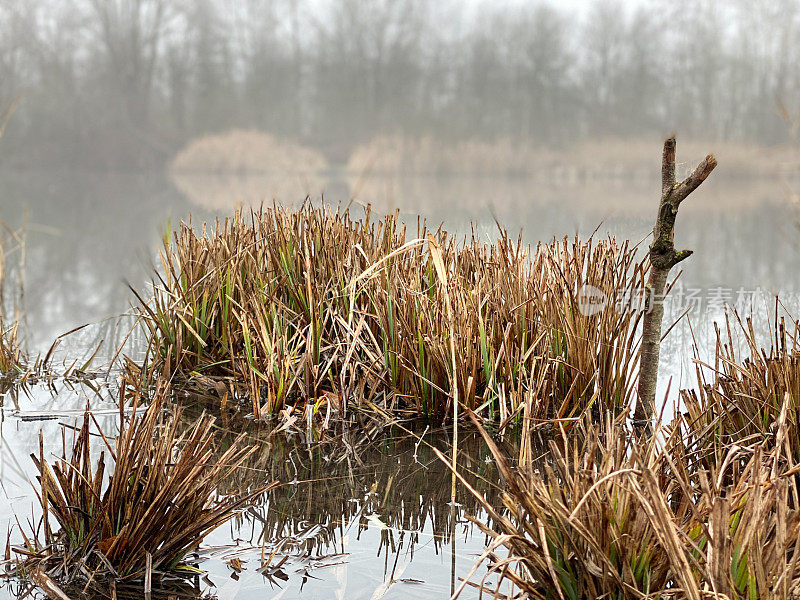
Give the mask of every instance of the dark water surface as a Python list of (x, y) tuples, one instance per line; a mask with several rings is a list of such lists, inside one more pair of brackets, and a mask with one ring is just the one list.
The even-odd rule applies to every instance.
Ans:
[[(348, 443), (308, 444), (301, 434), (291, 438), (258, 433), (263, 449), (229, 489), (233, 490), (277, 479), (284, 483), (266, 501), (206, 539), (211, 557), (201, 565), (210, 575), (200, 586), (224, 600), (258, 598), (444, 598), (471, 567), (484, 546), (485, 537), (464, 519), (464, 513), (478, 514), (476, 503), (459, 490), (456, 507), (450, 504), (450, 472), (426, 446), (401, 430), (374, 431), (370, 438), (343, 431)], [(231, 212), (239, 197), (226, 198), (207, 184), (193, 188), (209, 191), (202, 197), (185, 197), (163, 173), (26, 172), (0, 172), (0, 220), (25, 232), (25, 252), (11, 254), (8, 266), (22, 278), (24, 293), (17, 301), (23, 309), (26, 346), (31, 353), (46, 352), (57, 336), (83, 324), (89, 326), (66, 338), (56, 351), (56, 368), (91, 353), (100, 340), (113, 349), (128, 330), (118, 317), (129, 309), (131, 296), (125, 282), (145, 291), (161, 229), (192, 214), (195, 223)], [(800, 233), (797, 229), (798, 212), (791, 200), (792, 181), (742, 181), (723, 171), (715, 175), (683, 206), (678, 220), (676, 246), (694, 249), (681, 278), (684, 294), (700, 301), (681, 324), (667, 338), (661, 371), (673, 377), (672, 389), (691, 384), (692, 341), (698, 341), (700, 356), (708, 356), (713, 320), (722, 316), (722, 300), (752, 302), (758, 328), (767, 336), (772, 294), (779, 293), (789, 311), (797, 315), (800, 265)], [(374, 201), (376, 213), (398, 208), (410, 219), (420, 212), (432, 225), (444, 220), (450, 230), (467, 233), (473, 220), (481, 236), (495, 236), (494, 219), (531, 242), (569, 235), (608, 234), (638, 242), (649, 234), (658, 196), (657, 181), (620, 184), (613, 181), (537, 182), (503, 179), (377, 179), (359, 186), (334, 172), (326, 184), (326, 202), (347, 201), (357, 188), (357, 201)], [(107, 387), (99, 380), (97, 390), (61, 381), (3, 395), (0, 426), (0, 531), (29, 518), (34, 498), (30, 454), (38, 449), (39, 430), (55, 449), (61, 447), (61, 423), (74, 423), (74, 412), (90, 405), (107, 431), (113, 433), (116, 420)], [(483, 493), (496, 494), (496, 475), (480, 442), (468, 438), (461, 449), (466, 468), (476, 474), (472, 481)], [(263, 551), (276, 549), (289, 558), (273, 582), (258, 572)], [(447, 435), (426, 433), (425, 441), (447, 450)], [(226, 564), (233, 556), (243, 561), (244, 571), (237, 574)], [(56, 419), (39, 420), (49, 410)], [(14, 596), (6, 586), (0, 595)]]

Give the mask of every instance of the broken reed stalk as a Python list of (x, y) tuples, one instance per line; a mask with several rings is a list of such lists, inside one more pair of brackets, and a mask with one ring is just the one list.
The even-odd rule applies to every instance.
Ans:
[[(216, 493), (221, 483), (247, 461), (257, 448), (242, 443), (243, 437), (238, 438), (222, 454), (215, 454), (213, 430), (215, 419), (204, 414), (187, 430), (180, 427), (180, 410), (168, 416), (163, 412), (170, 392), (166, 385), (160, 384), (150, 405), (142, 416), (135, 415), (141, 397), (137, 392), (133, 399), (134, 414), (126, 425), (122, 408), (125, 404), (126, 388), (120, 390), (120, 431), (113, 444), (100, 432), (105, 448), (96, 462), (92, 457), (90, 428), (95, 419), (87, 411), (69, 454), (64, 440), (62, 455), (52, 464), (47, 460), (41, 435), (39, 456), (31, 455), (39, 473), (37, 494), (43, 513), (43, 543), (34, 535), (26, 538), (25, 547), (12, 548), (18, 554), (17, 571), (20, 575), (33, 572), (45, 574), (50, 581), (66, 586), (87, 580), (138, 581), (154, 576), (193, 577), (198, 570), (187, 564), (188, 556), (208, 533), (231, 518), (237, 511), (278, 483), (252, 482), (235, 496), (219, 498)], [(106, 478), (106, 451), (114, 463), (113, 472)], [(50, 518), (59, 524), (57, 532), (51, 529)]]
[(8, 125), (12, 115), (18, 106), (21, 98), (17, 96), (0, 114), (0, 138), (1, 140)]
[(18, 373), (22, 370), (22, 366), (24, 359), (19, 345), (18, 336), (18, 323), (14, 322), (10, 325), (6, 325), (0, 313), (0, 379), (7, 378), (13, 378), (14, 373)]
[(643, 424), (652, 418), (656, 394), (663, 315), (664, 311), (663, 300), (670, 269), (692, 254), (692, 250), (676, 251), (674, 245), (674, 226), (680, 204), (704, 181), (717, 165), (716, 159), (710, 153), (689, 176), (680, 183), (676, 183), (675, 169), (676, 157), (676, 139), (672, 136), (665, 140), (662, 157), (662, 194), (653, 231), (653, 240), (649, 249), (650, 270), (646, 290), (646, 303), (642, 326), (642, 335), (639, 371), (638, 396), (635, 412), (636, 421)]
[[(442, 258), (441, 251), (433, 236), (428, 236), (429, 251), (435, 267), (439, 283), (443, 288), (449, 328), (449, 346), (453, 380), (450, 386), (452, 397), (452, 424), (453, 428), (452, 439), (452, 461), (451, 468), (453, 472), (451, 479), (451, 494), (450, 501), (451, 521), (454, 528), (456, 521), (455, 516), (457, 483), (455, 473), (456, 472), (459, 443), (458, 432), (459, 434), (458, 415), (459, 408), (458, 383), (454, 380), (458, 373), (456, 361), (455, 338), (455, 321), (448, 286), (447, 274)], [(452, 538), (453, 547), (452, 552), (452, 560), (455, 561), (455, 534), (453, 531)]]
[(18, 331), (19, 324), (16, 315), (7, 320), (6, 311), (9, 303), (5, 295), (5, 264), (9, 249), (8, 238), (2, 230), (6, 225), (0, 220), (0, 379), (9, 378), (22, 371), (25, 358), (20, 346)]

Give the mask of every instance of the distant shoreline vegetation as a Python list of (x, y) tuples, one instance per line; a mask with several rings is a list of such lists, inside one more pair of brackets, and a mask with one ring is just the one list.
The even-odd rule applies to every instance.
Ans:
[(168, 168), (170, 178), (176, 187), (194, 203), (209, 209), (228, 208), (237, 204), (253, 205), (273, 198), (302, 198), (308, 195), (320, 195), (326, 186), (328, 180), (324, 173), (330, 168), (324, 155), (318, 150), (259, 131), (235, 129), (220, 134), (204, 136), (190, 142), (174, 157)]
[[(579, 177), (600, 178), (640, 176), (650, 178), (657, 172), (658, 161), (649, 150), (655, 142), (646, 136), (597, 138), (560, 146), (502, 138), (487, 140), (478, 138), (456, 141), (449, 141), (431, 136), (414, 137), (394, 135), (377, 137), (356, 147), (349, 157), (346, 168), (349, 173), (424, 175), (492, 176), (499, 177), (532, 176), (555, 170), (573, 170)], [(727, 172), (752, 177), (796, 173), (800, 158), (796, 147), (789, 144), (770, 146), (749, 143), (729, 142), (711, 143), (701, 139), (681, 140), (689, 164), (704, 157), (704, 148), (715, 147), (715, 153), (724, 158)]]
[[(554, 189), (588, 211), (596, 209), (596, 199), (602, 195), (604, 209), (646, 209), (640, 201), (642, 190), (656, 186), (657, 162), (647, 150), (654, 144), (645, 137), (620, 138), (586, 141), (558, 148), (504, 138), (492, 140), (451, 140), (429, 136), (380, 135), (355, 147), (343, 163), (328, 160), (322, 150), (260, 131), (236, 129), (190, 141), (174, 158), (168, 167), (169, 177), (178, 190), (194, 204), (209, 209), (229, 209), (239, 205), (254, 206), (277, 199), (291, 202), (335, 192), (338, 200), (347, 197), (389, 212), (396, 206), (413, 213), (434, 205), (474, 206), (476, 202), (491, 201), (506, 207), (544, 205), (554, 196)], [(768, 146), (730, 142), (712, 144), (722, 163), (720, 174), (725, 182), (744, 181), (754, 190), (748, 197), (767, 197), (758, 181), (768, 181), (774, 196), (774, 178), (795, 179), (800, 158), (796, 147), (789, 145)], [(688, 165), (702, 158), (708, 142), (687, 140), (684, 144)], [(608, 194), (609, 186), (622, 181), (627, 185)]]
[[(342, 167), (349, 175), (470, 176), (508, 177), (529, 176), (556, 169), (573, 169), (588, 177), (610, 177), (645, 173), (651, 177), (658, 162), (647, 151), (654, 143), (647, 137), (609, 137), (584, 141), (558, 147), (546, 144), (508, 138), (450, 140), (429, 135), (411, 136), (398, 134), (378, 136), (354, 147)], [(256, 175), (275, 174), (319, 175), (338, 165), (326, 158), (322, 150), (258, 130), (233, 129), (219, 134), (202, 136), (187, 143), (173, 158), (169, 166), (170, 172), (185, 174)], [(688, 163), (703, 155), (703, 149), (713, 145), (716, 154), (724, 158), (727, 172), (750, 177), (796, 173), (800, 158), (797, 147), (791, 144), (767, 146), (753, 143), (727, 142), (711, 143), (701, 139), (682, 140)]]

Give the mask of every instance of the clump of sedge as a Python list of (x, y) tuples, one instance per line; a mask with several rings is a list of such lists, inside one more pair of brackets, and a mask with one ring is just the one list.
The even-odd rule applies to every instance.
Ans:
[[(38, 474), (39, 487), (37, 494), (44, 517), (42, 523), (43, 540), (36, 536), (26, 537), (24, 546), (15, 548), (17, 574), (29, 576), (33, 582), (47, 587), (67, 586), (86, 581), (145, 582), (146, 587), (161, 578), (190, 577), (199, 573), (189, 558), (204, 536), (276, 484), (257, 484), (251, 489), (230, 497), (217, 497), (218, 486), (249, 458), (255, 449), (236, 440), (222, 455), (215, 453), (213, 432), (214, 418), (204, 415), (188, 430), (180, 426), (180, 414), (166, 415), (164, 408), (170, 390), (161, 384), (143, 415), (137, 416), (135, 411), (141, 399), (137, 393), (133, 399), (134, 414), (128, 423), (120, 412), (120, 431), (113, 442), (100, 433), (105, 448), (94, 461), (90, 430), (93, 417), (87, 412), (70, 451), (65, 446), (60, 457), (53, 464), (47, 460), (41, 437), (39, 456), (32, 455)], [(113, 468), (106, 472), (106, 455), (112, 460)], [(125, 391), (123, 387), (119, 404), (124, 405)], [(58, 524), (58, 529), (51, 528), (51, 520)]]

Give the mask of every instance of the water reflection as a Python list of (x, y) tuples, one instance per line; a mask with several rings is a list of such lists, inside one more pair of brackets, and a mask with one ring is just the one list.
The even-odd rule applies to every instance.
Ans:
[[(143, 596), (141, 586), (120, 584), (112, 587), (91, 584), (87, 587), (82, 586), (74, 588), (68, 587), (63, 590), (69, 598), (91, 598), (95, 600), (140, 600)], [(199, 584), (194, 584), (173, 582), (169, 585), (162, 587), (154, 586), (150, 595), (151, 600), (199, 600), (205, 598), (210, 600), (215, 597), (205, 592)], [(28, 583), (20, 581), (9, 581), (4, 590), (8, 592), (8, 597), (20, 599), (29, 598), (36, 600), (46, 600), (51, 597)]]
[[(447, 466), (433, 453), (432, 446), (449, 453), (449, 434), (420, 428), (416, 436), (402, 429), (367, 425), (366, 430), (337, 429), (322, 442), (309, 444), (303, 432), (276, 432), (272, 427), (232, 418), (221, 421), (217, 436), (219, 455), (244, 431), (259, 450), (221, 486), (220, 494), (238, 494), (277, 479), (282, 485), (207, 538), (196, 563), (210, 574), (196, 583), (196, 594), (215, 593), (221, 598), (261, 597), (272, 588), (284, 598), (362, 598), (403, 596), (403, 589), (411, 585), (417, 598), (439, 598), (448, 594), (459, 577), (467, 574), (485, 541), (465, 518), (465, 514), (481, 514), (476, 500), (458, 485), (455, 505), (451, 503), (452, 476)], [(38, 431), (42, 430), (45, 448), (61, 449), (63, 434), (68, 437), (84, 406), (90, 405), (106, 435), (115, 434), (117, 408), (107, 399), (116, 395), (113, 384), (100, 383), (92, 388), (51, 380), (19, 390), (2, 409), (0, 469), (4, 499), (0, 521), (12, 527), (12, 543), (21, 542), (19, 529), (12, 526), (35, 505), (29, 454), (38, 452)], [(499, 477), (479, 436), (463, 433), (459, 445), (461, 469), (472, 486), (498, 503)], [(202, 406), (190, 405), (181, 415), (187, 429), (199, 417)], [(2, 598), (25, 590), (9, 583), (0, 594)]]
[(292, 177), (286, 175), (278, 176), (266, 173), (244, 175), (238, 174), (204, 174), (179, 172), (171, 175), (171, 181), (180, 192), (198, 208), (214, 211), (229, 211), (238, 206), (258, 206), (262, 203), (269, 203), (274, 199), (292, 198), (301, 199), (306, 196), (319, 197), (328, 187), (326, 177), (314, 174), (298, 174)]
[[(285, 557), (286, 593), (300, 596), (309, 587), (327, 589), (327, 597), (368, 598), (382, 586), (395, 579), (398, 586), (419, 586), (415, 597), (441, 597), (468, 568), (483, 545), (483, 536), (476, 535), (464, 514), (481, 514), (477, 500), (458, 485), (455, 505), (451, 504), (452, 475), (447, 466), (433, 453), (432, 446), (448, 454), (450, 437), (446, 432), (420, 430), (414, 435), (401, 429), (385, 429), (376, 425), (359, 432), (344, 428), (328, 436), (324, 442), (308, 446), (302, 432), (286, 435), (264, 431), (249, 431), (247, 440), (256, 443), (260, 450), (227, 484), (226, 493), (235, 493), (275, 479), (285, 482), (260, 505), (245, 511), (231, 524), (227, 536), (245, 548), (236, 552), (258, 565), (263, 552), (275, 551), (274, 563)], [(462, 469), (471, 485), (494, 501), (498, 501), (499, 478), (488, 451), (477, 435), (463, 435), (459, 447)], [(221, 451), (238, 435), (238, 426), (220, 431)], [(371, 590), (362, 589), (368, 580)]]
[(5, 171), (0, 176), (0, 218), (13, 228), (25, 231), (24, 287), (25, 329), (33, 351), (45, 351), (56, 336), (82, 324), (93, 323), (125, 311), (129, 304), (129, 293), (124, 284), (125, 280), (142, 283), (148, 271), (159, 230), (165, 226), (172, 214), (176, 220), (188, 214), (190, 206), (159, 174), (94, 173)]

